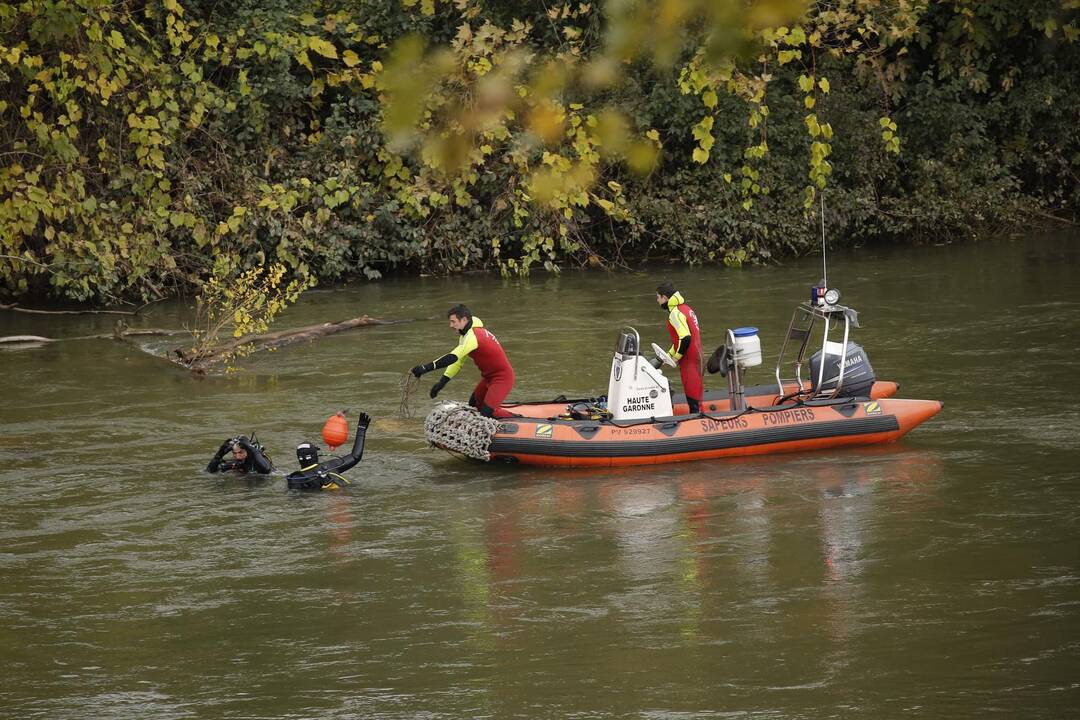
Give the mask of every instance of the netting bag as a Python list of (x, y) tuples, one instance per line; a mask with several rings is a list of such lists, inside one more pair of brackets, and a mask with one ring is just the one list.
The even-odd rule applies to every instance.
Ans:
[(443, 402), (432, 409), (425, 421), (425, 437), (432, 445), (476, 459), (486, 461), (490, 460), (489, 446), (492, 438), (499, 426), (499, 421), (482, 416), (475, 408), (457, 402)]

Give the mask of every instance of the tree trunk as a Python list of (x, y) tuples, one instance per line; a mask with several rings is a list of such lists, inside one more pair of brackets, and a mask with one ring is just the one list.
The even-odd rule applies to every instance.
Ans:
[(173, 352), (176, 362), (196, 373), (203, 374), (215, 365), (222, 363), (241, 346), (251, 345), (254, 351), (280, 347), (300, 341), (313, 339), (360, 327), (394, 324), (407, 321), (384, 320), (364, 315), (359, 317), (334, 323), (324, 323), (293, 329), (261, 334), (250, 334), (232, 340), (215, 347), (208, 352), (199, 352), (193, 349), (175, 348)]

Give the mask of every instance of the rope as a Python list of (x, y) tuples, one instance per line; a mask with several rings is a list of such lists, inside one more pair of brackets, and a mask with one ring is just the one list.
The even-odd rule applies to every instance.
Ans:
[(419, 384), (420, 379), (413, 375), (411, 370), (405, 372), (399, 381), (400, 397), (399, 412), (399, 416), (403, 418), (410, 418), (412, 415), (409, 405), (412, 393)]
[(455, 402), (443, 402), (432, 409), (425, 422), (425, 437), (433, 445), (454, 453), (459, 453), (471, 458), (486, 461), (490, 460), (489, 448), (491, 440), (500, 425), (497, 420), (482, 416), (475, 408)]

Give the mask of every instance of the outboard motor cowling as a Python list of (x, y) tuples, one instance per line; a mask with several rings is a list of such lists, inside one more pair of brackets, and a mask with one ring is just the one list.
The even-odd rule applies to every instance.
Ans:
[[(868, 357), (864, 349), (855, 342), (848, 341), (844, 373), (840, 395), (846, 397), (869, 396), (876, 378)], [(810, 378), (814, 393), (820, 393), (830, 391), (836, 388), (839, 373), (839, 366), (842, 350), (841, 342), (826, 342), (825, 368), (821, 386), (817, 387), (821, 363), (821, 350), (814, 354), (810, 359)]]

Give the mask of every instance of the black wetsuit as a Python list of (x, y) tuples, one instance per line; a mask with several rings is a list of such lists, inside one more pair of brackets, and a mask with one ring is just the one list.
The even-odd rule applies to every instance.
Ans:
[[(241, 436), (238, 440), (228, 440), (224, 442), (205, 470), (211, 473), (228, 472), (269, 474), (273, 469), (270, 459), (258, 448), (250, 443), (246, 437)], [(247, 451), (247, 457), (243, 460), (230, 459), (224, 460), (224, 456), (231, 452), (234, 444), (238, 444)]]
[(362, 459), (367, 429), (371, 418), (365, 414), (361, 414), (357, 427), (354, 444), (349, 454), (292, 472), (287, 477), (287, 486), (291, 489), (319, 489), (330, 486), (338, 487), (348, 483), (340, 474), (352, 468)]

